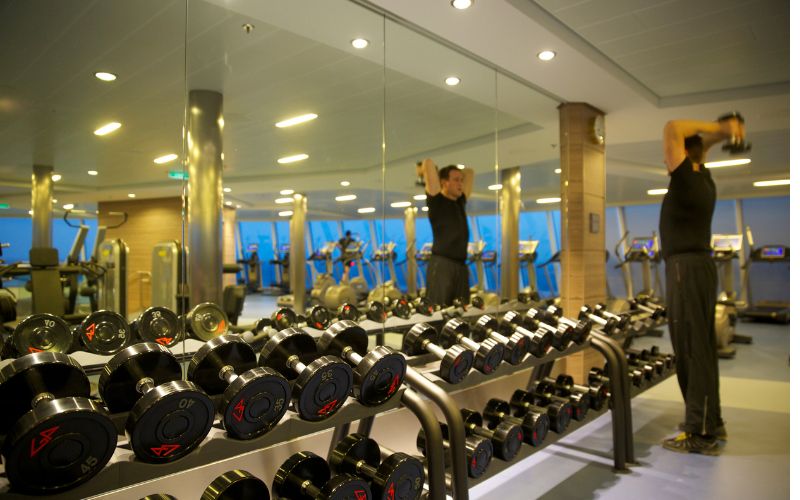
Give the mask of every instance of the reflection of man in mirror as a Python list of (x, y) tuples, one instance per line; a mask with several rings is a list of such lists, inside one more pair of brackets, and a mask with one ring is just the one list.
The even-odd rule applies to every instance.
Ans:
[(472, 190), (474, 175), (473, 169), (468, 168), (460, 169), (453, 164), (438, 170), (432, 159), (426, 159), (417, 165), (417, 177), (423, 177), (427, 196), (428, 215), (433, 234), (433, 242), (432, 255), (428, 264), (426, 279), (427, 297), (436, 304), (449, 305), (457, 298), (466, 304), (469, 300), (469, 290), (468, 271), (466, 263), (469, 232), (465, 207)]
[(338, 240), (338, 246), (341, 252), (340, 256), (344, 269), (343, 280), (347, 280), (349, 277), (349, 272), (352, 262), (346, 258), (347, 254), (347, 250), (350, 245), (354, 242), (351, 231), (347, 230), (344, 236)]

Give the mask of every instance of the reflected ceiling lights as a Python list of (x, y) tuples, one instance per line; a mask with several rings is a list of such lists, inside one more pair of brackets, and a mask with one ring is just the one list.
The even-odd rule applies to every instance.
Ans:
[(397, 202), (391, 203), (390, 207), (397, 208), (405, 208), (411, 206), (411, 202), (405, 201), (400, 201), (402, 202)]
[(706, 168), (718, 168), (723, 167), (745, 165), (751, 163), (751, 159), (747, 158), (743, 158), (741, 159), (737, 159), (717, 161), (707, 162), (704, 164)]
[(286, 204), (291, 203), (295, 200), (293, 198), (289, 197), (284, 197), (286, 198), (281, 198), (275, 199), (275, 203), (278, 204)]
[(279, 128), (284, 128), (292, 126), (311, 121), (319, 117), (314, 112), (305, 114), (293, 117), (276, 123), (275, 126)]
[(461, 81), (460, 77), (454, 76), (450, 76), (445, 79), (445, 81), (446, 85), (450, 86), (454, 86), (458, 85)]
[(176, 154), (170, 153), (172, 154), (167, 154), (156, 158), (152, 161), (157, 164), (164, 164), (174, 160), (178, 158), (177, 154)]
[(290, 189), (284, 189), (279, 192), (280, 195), (284, 196), (288, 196), (294, 194), (294, 190)]
[(231, 201), (226, 201), (223, 203), (227, 206), (232, 206), (233, 204), (233, 202)]
[(373, 213), (377, 210), (373, 207), (362, 207), (364, 208), (359, 208), (357, 211), (362, 214), (369, 213)]
[(659, 188), (657, 189), (651, 189), (647, 191), (647, 194), (653, 196), (663, 195), (667, 193), (669, 189), (665, 188)]
[(562, 173), (562, 169), (560, 168), (556, 168), (554, 171), (555, 174), (560, 174)]
[(495, 184), (487, 186), (489, 187), (487, 188), (492, 191), (497, 191), (502, 189), (502, 184)]
[(539, 52), (537, 56), (541, 61), (549, 61), (555, 58), (556, 54), (554, 51), (549, 50), (545, 50), (540, 52)]
[(103, 136), (115, 131), (121, 127), (121, 124), (117, 122), (111, 122), (106, 124), (99, 128), (94, 131), (94, 135)]
[(537, 205), (538, 204), (545, 204), (558, 203), (562, 200), (561, 199), (560, 197), (552, 197), (548, 198), (540, 198), (536, 200)]
[(778, 179), (780, 180), (775, 180), (759, 181), (753, 182), (753, 186), (758, 187), (764, 187), (783, 186), (791, 184), (789, 179)]
[(63, 209), (66, 210), (72, 210), (74, 208), (74, 204), (65, 204), (64, 206), (63, 204)]
[(422, 210), (423, 212), (427, 212), (429, 211), (429, 207), (425, 206), (423, 208), (422, 206)]
[(341, 181), (340, 184), (343, 187), (348, 187), (352, 184), (350, 182), (345, 180), (346, 181)]
[(223, 190), (224, 193), (228, 193), (232, 192), (232, 189), (229, 187), (224, 187)]
[(96, 176), (98, 175), (98, 171), (94, 170), (89, 170), (88, 169), (87, 174), (91, 176)]
[(336, 196), (335, 199), (338, 202), (351, 201), (356, 199), (358, 197), (354, 194), (349, 194), (345, 195)]
[(351, 44), (354, 48), (358, 49), (362, 49), (366, 48), (369, 44), (369, 41), (363, 38), (356, 38), (351, 41)]
[(416, 195), (412, 198), (415, 200), (422, 201), (422, 200), (426, 200), (427, 196), (424, 194), (418, 194), (420, 195)]
[(130, 198), (136, 198), (136, 194), (134, 193), (129, 193), (127, 196)]
[(455, 8), (459, 10), (464, 10), (472, 6), (474, 2), (472, 1), (474, 0), (451, 0), (451, 5)]
[(459, 169), (464, 169), (465, 167), (465, 165), (463, 164), (456, 164), (456, 167)]
[(51, 178), (53, 182), (57, 182), (61, 180), (62, 178), (63, 177), (59, 174), (53, 174), (52, 173)]
[(106, 82), (110, 82), (115, 80), (117, 79), (117, 75), (113, 73), (99, 71), (94, 73), (94, 76), (98, 79)]
[(280, 164), (286, 164), (301, 161), (309, 158), (309, 155), (304, 153), (289, 156), (278, 159), (277, 162)]
[(278, 216), (283, 217), (288, 217), (293, 215), (293, 211), (289, 210), (288, 211), (284, 211), (278, 212)]

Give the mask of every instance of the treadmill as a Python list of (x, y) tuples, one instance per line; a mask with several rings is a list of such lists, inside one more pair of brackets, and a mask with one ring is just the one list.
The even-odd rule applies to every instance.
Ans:
[(790, 247), (783, 245), (765, 245), (754, 248), (752, 234), (748, 226), (747, 231), (748, 240), (751, 249), (749, 257), (745, 265), (745, 275), (748, 303), (747, 307), (739, 311), (739, 318), (755, 321), (788, 324), (790, 315), (789, 303), (782, 301), (758, 301), (754, 303), (750, 278), (751, 267), (752, 263), (784, 264), (788, 267), (790, 255)]

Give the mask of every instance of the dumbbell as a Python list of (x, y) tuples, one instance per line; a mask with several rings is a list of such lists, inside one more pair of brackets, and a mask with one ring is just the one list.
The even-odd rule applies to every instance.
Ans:
[(412, 301), (412, 305), (415, 311), (419, 314), (427, 316), (432, 316), (435, 310), (435, 307), (432, 301), (426, 297), (418, 297)]
[(328, 461), (332, 470), (340, 474), (352, 474), (371, 481), (372, 498), (386, 500), (416, 500), (421, 494), (425, 478), (424, 466), (420, 460), (404, 453), (399, 452), (391, 454), (381, 462), (381, 450), (377, 442), (363, 435), (355, 433), (349, 435), (339, 442), (330, 455)]
[(474, 358), (473, 352), (460, 345), (455, 345), (445, 350), (434, 342), (438, 335), (434, 328), (426, 323), (420, 323), (415, 325), (404, 335), (402, 347), (405, 354), (412, 356), (429, 352), (441, 360), (438, 372), (439, 377), (449, 383), (454, 384), (461, 382), (468, 373), (473, 364)]
[(337, 310), (337, 316), (339, 320), (349, 320), (357, 322), (361, 319), (361, 314), (357, 307), (353, 303), (345, 302), (340, 304)]
[(102, 469), (112, 456), (117, 442), (116, 430), (106, 410), (90, 398), (90, 383), (79, 363), (66, 354), (55, 352), (41, 352), (23, 356), (0, 368), (0, 399), (3, 403), (3, 410), (0, 414), (0, 428), (6, 436), (2, 446), (2, 452), (6, 475), (13, 491), (41, 494), (51, 494), (74, 487), (90, 479)]
[(354, 395), (358, 401), (367, 406), (376, 406), (384, 403), (394, 396), (405, 378), (406, 361), (404, 356), (385, 346), (379, 346), (368, 352), (368, 333), (353, 321), (341, 320), (328, 327), (318, 340), (317, 345), (320, 352), (341, 358), (347, 361), (353, 366), (354, 384)]
[(666, 367), (663, 360), (656, 356), (652, 356), (648, 349), (638, 350), (629, 348), (625, 350), (629, 363), (633, 362), (640, 363), (646, 363), (653, 366), (655, 375), (662, 375)]
[(522, 315), (515, 311), (508, 311), (500, 320), (498, 326), (498, 332), (505, 336), (510, 337), (515, 333), (521, 334), (527, 338), (529, 351), (534, 357), (541, 357), (545, 355), (552, 345), (552, 333), (545, 329), (538, 329), (532, 332), (523, 326), (523, 319)]
[(536, 395), (541, 401), (551, 404), (559, 402), (568, 404), (570, 408), (569, 413), (572, 419), (578, 421), (584, 420), (588, 414), (591, 402), (589, 397), (578, 394), (573, 394), (570, 392), (563, 394), (556, 388), (554, 383), (549, 380), (542, 379), (538, 381), (530, 392)]
[(68, 353), (73, 345), (73, 335), (69, 325), (60, 317), (46, 313), (37, 313), (29, 316), (22, 320), (15, 328), (12, 335), (14, 348), (19, 355), (41, 352)]
[(650, 362), (639, 359), (636, 355), (628, 354), (627, 353), (627, 357), (629, 369), (637, 369), (641, 371), (645, 380), (650, 381), (659, 374), (658, 373), (656, 366)]
[[(731, 136), (722, 147), (723, 150), (727, 151), (732, 155), (737, 155), (749, 152), (751, 150), (752, 144), (742, 138)], [(744, 124), (744, 118), (738, 111), (733, 111), (720, 116), (716, 121), (721, 122), (731, 119), (734, 119), (738, 121), (742, 124)]]
[(206, 302), (197, 305), (190, 310), (185, 316), (184, 321), (186, 327), (187, 335), (198, 340), (205, 342), (215, 337), (228, 333), (228, 329), (229, 323), (227, 315), (221, 307), (211, 302)]
[[(408, 299), (404, 297), (400, 297), (390, 301), (389, 304), (389, 310), (393, 316), (405, 319), (409, 319), (412, 313), (412, 306)], [(388, 300), (388, 296), (386, 299)]]
[(509, 402), (511, 409), (515, 416), (520, 417), (532, 409), (538, 412), (546, 412), (549, 418), (550, 430), (560, 434), (564, 432), (569, 425), (572, 414), (572, 408), (570, 403), (562, 398), (552, 400), (540, 394), (520, 389), (514, 391)]
[(331, 318), (330, 311), (325, 307), (320, 305), (316, 305), (306, 310), (304, 320), (307, 326), (316, 330), (324, 330), (330, 324)]
[(608, 394), (600, 387), (593, 387), (579, 386), (574, 383), (574, 379), (569, 375), (565, 374), (559, 374), (556, 378), (550, 377), (546, 377), (542, 378), (542, 382), (549, 384), (555, 394), (561, 397), (570, 399), (574, 409), (580, 409), (585, 415), (590, 408), (599, 411), (607, 400)]
[(597, 303), (594, 307), (595, 313), (601, 317), (607, 320), (612, 319), (617, 322), (616, 327), (617, 328), (624, 331), (629, 327), (631, 317), (627, 314), (615, 314), (608, 310), (606, 305), (602, 303)]
[(483, 419), (480, 413), (476, 411), (462, 408), (461, 411), (467, 435), (473, 435), (489, 439), (491, 440), (493, 449), (494, 456), (502, 460), (508, 461), (513, 459), (518, 453), (524, 440), (522, 427), (518, 424), (505, 420), (500, 422), (491, 429), (483, 427)]
[(75, 330), (78, 340), (87, 352), (104, 355), (110, 355), (120, 351), (130, 343), (132, 336), (131, 329), (126, 319), (116, 312), (105, 310), (99, 310), (89, 314)]
[(259, 358), (259, 365), (271, 368), (279, 373), (292, 383), (292, 400), (295, 411), (305, 420), (316, 421), (330, 417), (343, 405), (351, 391), (353, 383), (353, 373), (348, 363), (334, 356), (320, 355), (313, 337), (298, 328), (291, 327), (271, 336), (261, 351)]
[(442, 328), (440, 332), (439, 337), (442, 346), (446, 348), (455, 345), (461, 345), (472, 351), (474, 355), (473, 367), (478, 370), (486, 374), (494, 372), (503, 360), (504, 354), (504, 349), (502, 344), (498, 343), (491, 339), (486, 339), (479, 343), (472, 340), (469, 336), (471, 328), (468, 323), (459, 318), (452, 318)]
[[(296, 313), (290, 308), (283, 307), (285, 308), (280, 308), (273, 312), (268, 323), (279, 331), (291, 327), (298, 325), (298, 318)], [(256, 328), (257, 330), (259, 326), (257, 322)]]
[(266, 500), (270, 500), (269, 490), (266, 484), (262, 480), (243, 470), (231, 470), (217, 477), (204, 491), (200, 500), (248, 500), (253, 499)]
[(144, 341), (156, 342), (167, 347), (171, 347), (183, 340), (183, 333), (181, 328), (180, 321), (176, 313), (166, 307), (158, 306), (153, 306), (144, 310), (135, 321), (131, 324), (131, 328), (139, 338)]
[(193, 382), (181, 380), (182, 372), (181, 365), (167, 348), (152, 342), (143, 342), (126, 348), (118, 353), (105, 365), (98, 382), (98, 390), (111, 413), (129, 411), (125, 426), (131, 448), (139, 459), (153, 463), (165, 463), (181, 458), (198, 446), (209, 432), (214, 419), (215, 412), (211, 399)]
[(652, 320), (658, 321), (666, 317), (666, 309), (662, 306), (643, 299), (632, 299), (628, 301), (631, 308), (647, 313)]
[(560, 351), (566, 350), (573, 338), (573, 330), (571, 326), (566, 323), (560, 322), (552, 315), (536, 308), (531, 308), (526, 313), (523, 319), (523, 325), (530, 330), (543, 329), (548, 330), (552, 335), (552, 343), (553, 347)]
[(588, 383), (592, 386), (602, 387), (609, 391), (611, 383), (609, 378), (604, 370), (600, 368), (596, 367), (592, 367), (589, 371), (587, 377)]
[(609, 390), (607, 385), (600, 384), (596, 385), (581, 385), (575, 384), (572, 376), (564, 374), (560, 374), (555, 378), (554, 385), (557, 391), (563, 396), (567, 393), (581, 393), (586, 395), (590, 401), (589, 405), (593, 410), (598, 411), (602, 410), (607, 404), (609, 397)]
[(522, 333), (513, 333), (508, 337), (501, 335), (498, 331), (498, 323), (496, 319), (489, 315), (481, 315), (471, 329), (471, 333), (474, 339), (481, 342), (488, 338), (493, 340), (504, 347), (504, 358), (506, 362), (513, 365), (517, 365), (521, 363), (528, 352), (528, 339)]
[(500, 399), (495, 398), (491, 398), (486, 404), (482, 414), (483, 418), (490, 429), (498, 428), (504, 421), (522, 428), (524, 441), (534, 447), (539, 446), (543, 441), (547, 435), (550, 427), (550, 421), (546, 409), (542, 408), (529, 407), (529, 410), (519, 417), (513, 416), (509, 403)]
[(378, 323), (385, 323), (388, 317), (384, 303), (382, 301), (374, 300), (367, 303), (367, 309), (364, 316), (358, 319), (360, 320), (366, 319)]
[(674, 363), (674, 355), (667, 353), (661, 353), (659, 347), (654, 344), (649, 351), (650, 355), (662, 360), (664, 363), (666, 369), (671, 369)]
[(192, 358), (187, 369), (187, 378), (198, 385), (209, 394), (222, 394), (217, 409), (222, 418), (222, 423), (229, 436), (236, 439), (251, 439), (264, 434), (273, 428), (286, 413), (291, 393), (288, 381), (280, 374), (269, 368), (257, 366), (257, 356), (252, 347), (246, 343), (242, 337), (230, 334), (217, 337), (202, 345)]
[[(492, 440), (475, 435), (468, 435), (465, 442), (466, 446), (467, 470), (469, 477), (477, 478), (483, 475), (491, 462), (493, 451)], [(417, 435), (417, 449), (426, 456), (427, 444), (426, 436), (422, 428)], [(443, 437), (442, 446), (446, 452), (450, 449), (448, 427), (445, 423), (440, 423)], [(450, 457), (450, 453), (445, 453), (445, 457)]]
[[(590, 384), (601, 384), (606, 387), (610, 387), (610, 380), (607, 375), (607, 371), (596, 367), (592, 367), (589, 372), (588, 377)], [(643, 372), (638, 368), (628, 365), (628, 376), (632, 385), (639, 387), (642, 385), (644, 378)]]
[(585, 305), (580, 308), (579, 318), (589, 320), (596, 325), (600, 331), (610, 335), (614, 333), (617, 325), (617, 321), (613, 319), (607, 319), (597, 315), (593, 307)]
[(279, 498), (283, 497), (294, 500), (310, 499), (319, 500), (371, 500), (372, 496), (369, 484), (359, 477), (349, 474), (339, 474), (332, 477), (329, 465), (323, 458), (309, 451), (303, 451), (294, 454), (281, 465), (273, 479), (272, 493), (274, 497)]

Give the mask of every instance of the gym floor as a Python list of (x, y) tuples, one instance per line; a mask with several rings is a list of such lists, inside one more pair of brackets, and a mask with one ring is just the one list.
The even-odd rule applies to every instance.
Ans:
[[(679, 498), (758, 498), (762, 500), (789, 497), (789, 326), (739, 322), (737, 333), (753, 336), (753, 345), (735, 345), (738, 351), (735, 360), (720, 360), (722, 405), (729, 438), (718, 457), (680, 454), (662, 449), (660, 441), (677, 433), (677, 424), (683, 420), (683, 404), (676, 378), (671, 377), (632, 400), (635, 450), (640, 463), (627, 474), (616, 474), (611, 469), (611, 419), (607, 414), (503, 473), (471, 489), (470, 498), (477, 499), (529, 500), (533, 498), (555, 499), (624, 498), (674, 499)], [(275, 309), (275, 297), (249, 295), (240, 324), (265, 316)], [(635, 340), (634, 347), (659, 346), (663, 351), (672, 352), (667, 333), (662, 337), (643, 337)]]

